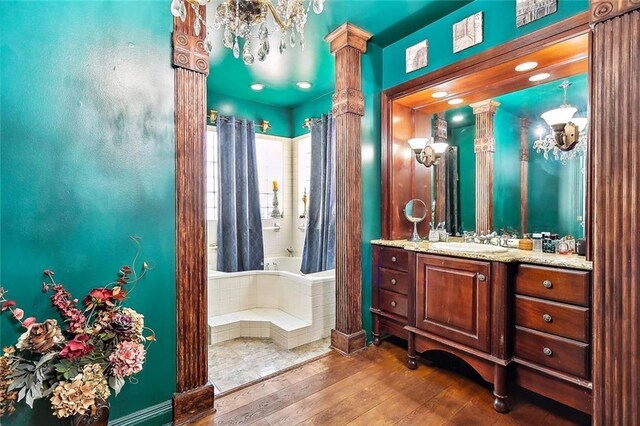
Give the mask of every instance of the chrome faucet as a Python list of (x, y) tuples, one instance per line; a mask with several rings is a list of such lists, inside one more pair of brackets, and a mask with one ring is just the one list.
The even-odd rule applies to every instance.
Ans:
[(292, 247), (290, 245), (286, 250), (288, 254), (288, 257), (293, 257), (294, 251)]

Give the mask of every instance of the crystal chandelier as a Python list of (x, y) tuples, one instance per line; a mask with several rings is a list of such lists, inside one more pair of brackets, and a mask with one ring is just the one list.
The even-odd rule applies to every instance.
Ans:
[(559, 86), (564, 92), (563, 104), (558, 108), (545, 112), (541, 116), (550, 127), (553, 133), (544, 136), (544, 131), (542, 127), (538, 127), (536, 131), (538, 138), (533, 145), (534, 149), (539, 153), (543, 152), (544, 158), (549, 160), (549, 152), (553, 151), (554, 159), (561, 161), (564, 165), (569, 160), (579, 155), (584, 155), (586, 151), (587, 134), (585, 130), (588, 123), (587, 117), (573, 117), (578, 110), (567, 103), (567, 90), (571, 83), (565, 81)]
[[(287, 48), (287, 43), (292, 49), (297, 44), (304, 50), (304, 29), (310, 8), (317, 14), (322, 13), (325, 0), (308, 0), (305, 7), (305, 0), (261, 0), (220, 0), (217, 6), (215, 15), (209, 20), (211, 24), (206, 24), (199, 12), (199, 7), (218, 0), (172, 0), (171, 9), (172, 15), (179, 18), (184, 22), (187, 16), (187, 7), (192, 7), (195, 16), (193, 27), (195, 36), (200, 36), (203, 26), (207, 30), (204, 44), (209, 53), (212, 49), (214, 31), (223, 28), (223, 43), (225, 47), (231, 49), (235, 58), (242, 57), (245, 64), (250, 65), (254, 63), (256, 57), (252, 46), (254, 42), (258, 45), (256, 54), (259, 61), (264, 61), (270, 51), (269, 34), (273, 32), (280, 32), (279, 51), (281, 55)], [(271, 16), (274, 24), (273, 30), (268, 28), (268, 16)], [(240, 38), (243, 42), (241, 53)]]

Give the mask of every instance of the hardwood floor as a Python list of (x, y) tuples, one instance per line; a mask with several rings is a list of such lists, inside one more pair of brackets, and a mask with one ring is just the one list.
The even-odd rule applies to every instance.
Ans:
[(422, 358), (416, 371), (405, 368), (406, 349), (385, 341), (380, 347), (370, 347), (352, 357), (345, 357), (335, 353), (275, 377), (216, 399), (217, 413), (197, 421), (196, 426), (223, 425), (428, 425), (570, 425), (591, 423), (588, 416), (523, 390), (513, 390), (511, 400), (512, 412), (503, 416), (492, 409), (493, 396), (490, 387), (474, 376), (473, 371), (461, 362), (448, 356), (440, 356), (430, 365)]

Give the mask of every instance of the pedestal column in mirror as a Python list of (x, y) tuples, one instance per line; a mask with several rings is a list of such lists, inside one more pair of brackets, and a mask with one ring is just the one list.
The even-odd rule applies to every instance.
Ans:
[(493, 187), (495, 142), (494, 117), (499, 103), (491, 99), (476, 103), (471, 104), (475, 118), (475, 129), (474, 150), (476, 157), (476, 230), (477, 234), (489, 231), (493, 229)]
[(361, 238), (361, 118), (364, 113), (364, 98), (361, 89), (361, 56), (366, 50), (366, 44), (371, 35), (365, 31), (346, 22), (325, 38), (330, 44), (331, 53), (335, 55), (335, 93), (333, 97), (333, 113), (336, 125), (336, 298), (336, 324), (331, 333), (331, 344), (334, 349), (347, 354), (352, 353), (365, 347), (366, 335), (362, 327), (361, 308), (362, 301)]
[(528, 166), (529, 156), (528, 137), (528, 132), (531, 122), (525, 118), (520, 119), (521, 127), (521, 137), (520, 141), (521, 145), (521, 202), (521, 230), (522, 234), (527, 233), (528, 209)]

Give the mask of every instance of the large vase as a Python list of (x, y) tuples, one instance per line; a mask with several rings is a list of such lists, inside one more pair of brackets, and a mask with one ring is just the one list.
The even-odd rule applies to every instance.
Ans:
[(94, 411), (90, 411), (82, 415), (76, 415), (72, 417), (71, 424), (73, 426), (107, 426), (109, 417), (109, 406), (108, 402), (104, 401), (96, 401), (96, 408)]

